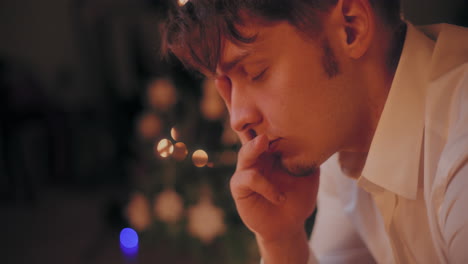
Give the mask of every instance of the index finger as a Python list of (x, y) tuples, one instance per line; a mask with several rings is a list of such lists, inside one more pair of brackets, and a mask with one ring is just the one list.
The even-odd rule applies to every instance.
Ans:
[(252, 167), (256, 162), (261, 154), (265, 152), (268, 148), (268, 138), (264, 135), (260, 135), (244, 144), (240, 150), (238, 156), (237, 169), (246, 169)]

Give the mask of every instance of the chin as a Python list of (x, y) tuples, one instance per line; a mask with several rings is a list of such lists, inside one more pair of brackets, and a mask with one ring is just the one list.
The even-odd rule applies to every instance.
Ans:
[(317, 172), (319, 167), (316, 162), (310, 161), (299, 160), (291, 159), (281, 159), (281, 164), (283, 169), (289, 174), (295, 177), (302, 177), (311, 175)]

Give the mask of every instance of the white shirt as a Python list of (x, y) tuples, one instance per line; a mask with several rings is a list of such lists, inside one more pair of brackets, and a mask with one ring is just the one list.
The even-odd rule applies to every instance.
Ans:
[[(317, 261), (323, 263), (468, 263), (468, 29), (444, 24), (417, 29), (409, 23), (399, 64), (361, 176), (357, 181), (342, 174), (336, 154), (323, 164), (317, 204), (318, 212), (310, 244)], [(313, 254), (309, 263), (315, 263)]]

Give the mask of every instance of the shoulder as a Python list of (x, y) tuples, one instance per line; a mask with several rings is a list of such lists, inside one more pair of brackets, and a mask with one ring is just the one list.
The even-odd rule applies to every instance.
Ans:
[(468, 185), (468, 176), (463, 168), (468, 166), (468, 61), (461, 64), (440, 75), (429, 84), (428, 95), (426, 98), (426, 125), (425, 132), (426, 164), (426, 168), (434, 166), (435, 177), (433, 189), (438, 191), (434, 192), (434, 195), (439, 195), (443, 197), (449, 196), (457, 190), (465, 189)]
[(436, 24), (438, 25), (424, 26), (419, 28), (425, 35), (434, 41), (434, 47), (431, 62), (429, 81), (434, 81), (454, 71), (456, 71), (461, 67), (463, 68), (468, 62), (468, 28), (447, 24)]
[(468, 114), (468, 28), (445, 24), (439, 24), (420, 28), (427, 36), (435, 41), (427, 82), (426, 99), (426, 127), (438, 133), (440, 137), (449, 141), (454, 139), (459, 132), (466, 131), (467, 127), (463, 125)]
[(425, 106), (425, 173), (434, 178), (426, 183), (432, 182), (439, 193), (446, 193), (449, 185), (460, 169), (468, 161), (468, 29), (446, 24), (441, 24), (421, 29), (421, 30), (435, 42), (427, 83)]

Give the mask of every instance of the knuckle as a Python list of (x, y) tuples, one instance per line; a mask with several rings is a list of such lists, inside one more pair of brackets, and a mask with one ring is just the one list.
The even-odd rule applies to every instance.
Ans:
[(236, 173), (230, 178), (229, 185), (231, 190), (235, 189), (237, 185), (237, 182)]
[(230, 189), (233, 190), (234, 190), (240, 186), (241, 182), (241, 178), (242, 172), (240, 172), (236, 171), (231, 178), (229, 183), (230, 185)]
[(248, 144), (243, 144), (238, 153), (238, 157), (241, 158), (247, 155), (249, 150)]

